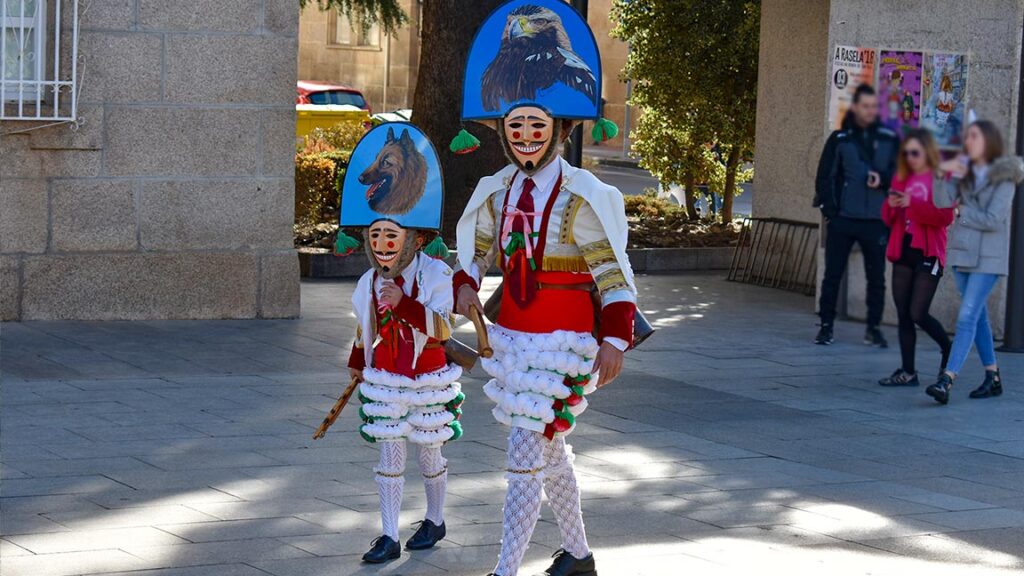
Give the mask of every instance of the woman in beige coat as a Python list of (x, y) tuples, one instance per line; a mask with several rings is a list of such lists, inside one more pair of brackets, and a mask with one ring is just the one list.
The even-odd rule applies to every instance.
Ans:
[(1003, 137), (992, 122), (981, 120), (969, 125), (965, 141), (965, 156), (944, 162), (940, 167), (946, 175), (945, 185), (935, 187), (934, 202), (939, 207), (956, 206), (957, 217), (950, 232), (946, 265), (952, 267), (955, 280), (962, 297), (955, 334), (948, 363), (936, 382), (925, 391), (941, 404), (947, 404), (953, 384), (965, 361), (972, 345), (976, 347), (985, 371), (985, 378), (982, 384), (969, 394), (972, 399), (999, 396), (1002, 392), (1002, 383), (995, 356), (993, 338), (987, 312), (987, 299), (1000, 278), (1008, 274), (1010, 237), (1009, 217), (1017, 185), (1024, 179), (1024, 168), (1019, 158), (1003, 157)]

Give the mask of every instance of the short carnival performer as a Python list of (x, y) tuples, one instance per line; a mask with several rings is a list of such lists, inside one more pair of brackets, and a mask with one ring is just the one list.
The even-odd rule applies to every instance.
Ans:
[[(448, 253), (436, 232), (441, 226), (442, 182), (436, 153), (426, 136), (412, 124), (390, 123), (378, 126), (366, 134), (353, 151), (343, 187), (341, 210), (341, 227), (361, 227), (372, 268), (360, 278), (351, 299), (358, 326), (348, 365), (353, 377), (360, 379), (361, 437), (380, 446), (380, 461), (375, 470), (379, 493), (383, 533), (363, 557), (364, 562), (381, 563), (400, 557), (398, 522), (403, 491), (407, 441), (419, 446), (419, 468), (423, 478), (427, 502), (426, 516), (415, 533), (406, 543), (407, 550), (420, 550), (432, 547), (446, 535), (443, 513), (448, 471), (441, 449), (445, 443), (461, 437), (460, 406), (464, 398), (458, 381), (463, 369), (447, 362), (443, 345), (450, 335), (452, 307), (452, 271), (441, 259)], [(339, 231), (336, 253), (352, 253), (359, 243)]]
[[(631, 268), (626, 255), (627, 227), (622, 194), (587, 171), (573, 167), (559, 157), (558, 149), (578, 120), (596, 119), (593, 135), (597, 141), (613, 137), (618, 128), (599, 117), (600, 61), (595, 40), (584, 19), (567, 4), (557, 0), (514, 0), (498, 8), (477, 32), (466, 69), (462, 119), (484, 122), (496, 129), (511, 165), (479, 182), (457, 227), (458, 269), (455, 278), (457, 310), (465, 315), (471, 306), (483, 310), (477, 293), (483, 276), (496, 260), (504, 275), (500, 312), (489, 336), (495, 356), (482, 364), (492, 378), (483, 389), (495, 404), (495, 419), (511, 427), (507, 451), (507, 488), (500, 555), (493, 575), (516, 576), (540, 513), (542, 492), (546, 494), (560, 527), (562, 543), (546, 576), (595, 576), (595, 563), (585, 533), (571, 449), (564, 441), (587, 406), (586, 395), (615, 378), (621, 370), (624, 351), (632, 344), (636, 294)], [(474, 148), (480, 143), (463, 130), (452, 143), (453, 152)], [(595, 288), (599, 296), (597, 305), (591, 293)]]

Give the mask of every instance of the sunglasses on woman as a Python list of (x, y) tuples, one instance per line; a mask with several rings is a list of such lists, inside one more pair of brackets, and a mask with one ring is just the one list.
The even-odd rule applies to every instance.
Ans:
[(908, 149), (903, 151), (904, 157), (913, 158), (917, 158), (922, 156), (922, 151), (918, 149)]

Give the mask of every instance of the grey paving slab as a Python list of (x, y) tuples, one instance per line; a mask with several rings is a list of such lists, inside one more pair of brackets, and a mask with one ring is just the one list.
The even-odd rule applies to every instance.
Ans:
[[(346, 411), (324, 441), (310, 436), (346, 380), (342, 366), (354, 323), (345, 306), (352, 282), (304, 283), (302, 319), (265, 321), (43, 322), (0, 325), (0, 457), (4, 462), (0, 492), (2, 576), (293, 576), (337, 574), (483, 575), (493, 567), (501, 530), (505, 429), (491, 419), (479, 368), (464, 376), (466, 437), (444, 450), (449, 461), (448, 538), (435, 550), (413, 554), (383, 568), (360, 565), (359, 557), (380, 529), (372, 472), (378, 450), (356, 439), (356, 411)], [(870, 349), (859, 344), (861, 325), (840, 322), (834, 347), (809, 345), (815, 329), (810, 298), (724, 282), (715, 275), (641, 276), (641, 305), (660, 332), (629, 356), (621, 380), (595, 394), (570, 441), (574, 446), (589, 536), (602, 574), (633, 575), (690, 573), (731, 575), (785, 570), (791, 574), (818, 574), (823, 566), (841, 566), (850, 574), (1008, 574), (1024, 569), (1024, 451), (1019, 424), (1024, 420), (1024, 356), (1000, 355), (1007, 392), (996, 401), (969, 402), (964, 386), (948, 407), (938, 407), (918, 390), (883, 390), (874, 383), (898, 362), (898, 351)], [(559, 545), (558, 528), (545, 507), (521, 573), (539, 572)], [(410, 536), (425, 507), (412, 451), (409, 463), (400, 534)], [(938, 355), (922, 346), (921, 364), (937, 363)], [(965, 374), (981, 370), (972, 356)]]

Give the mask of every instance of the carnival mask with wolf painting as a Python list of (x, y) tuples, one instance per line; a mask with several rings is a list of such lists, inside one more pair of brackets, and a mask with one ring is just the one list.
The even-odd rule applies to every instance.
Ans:
[(559, 142), (561, 142), (563, 121), (552, 118), (544, 109), (533, 106), (521, 106), (512, 110), (501, 120), (498, 132), (506, 155), (518, 168), (528, 175), (532, 175), (545, 166), (557, 155)]
[(400, 136), (396, 138), (394, 128), (389, 126), (384, 145), (377, 154), (376, 159), (359, 175), (359, 183), (368, 186), (366, 193), (366, 200), (370, 209), (381, 214), (404, 214), (409, 212), (423, 196), (427, 180), (427, 166), (425, 157), (417, 148), (407, 129), (403, 130)]
[(400, 275), (405, 268), (411, 263), (417, 252), (422, 246), (422, 236), (419, 231), (406, 229), (389, 220), (378, 220), (364, 231), (364, 243), (368, 258), (381, 276), (387, 279), (392, 279)]

